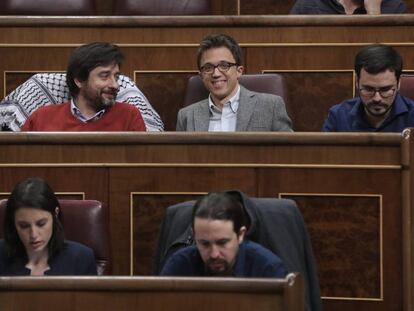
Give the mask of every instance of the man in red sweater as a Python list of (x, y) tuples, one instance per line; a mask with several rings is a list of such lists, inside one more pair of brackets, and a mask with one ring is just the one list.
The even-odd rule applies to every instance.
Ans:
[(72, 97), (71, 101), (61, 104), (44, 106), (33, 112), (22, 127), (22, 131), (145, 131), (146, 127), (139, 110), (131, 104), (115, 102), (119, 86), (117, 81), (120, 73), (120, 65), (123, 59), (123, 55), (117, 46), (109, 43), (101, 43), (97, 42), (81, 46), (74, 51), (69, 61), (67, 72), (67, 83)]

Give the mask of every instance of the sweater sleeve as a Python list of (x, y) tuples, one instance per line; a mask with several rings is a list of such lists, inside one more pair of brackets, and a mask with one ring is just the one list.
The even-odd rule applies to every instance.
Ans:
[(145, 123), (139, 110), (134, 107), (134, 109), (136, 112), (133, 117), (130, 123), (128, 131), (147, 131)]
[(34, 120), (36, 115), (33, 113), (26, 121), (23, 126), (22, 125), (21, 131), (34, 131)]

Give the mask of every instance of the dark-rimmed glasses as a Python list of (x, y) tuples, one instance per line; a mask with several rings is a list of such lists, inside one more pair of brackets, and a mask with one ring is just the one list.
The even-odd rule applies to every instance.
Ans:
[(359, 89), (359, 91), (360, 95), (367, 97), (374, 97), (377, 92), (378, 92), (381, 97), (384, 98), (388, 98), (393, 96), (396, 90), (396, 87), (394, 86), (388, 86), (384, 87), (376, 88), (366, 86)]
[(210, 64), (212, 63), (207, 63), (202, 66), (201, 65), (200, 71), (201, 73), (206, 74), (210, 74), (214, 72), (217, 67), (219, 71), (223, 73), (229, 71), (230, 67), (238, 65), (236, 63), (232, 63), (223, 61), (216, 65)]

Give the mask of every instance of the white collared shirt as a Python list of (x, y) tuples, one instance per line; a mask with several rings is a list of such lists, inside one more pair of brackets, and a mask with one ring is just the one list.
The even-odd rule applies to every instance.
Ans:
[(84, 116), (77, 106), (76, 105), (73, 99), (71, 99), (71, 103), (70, 108), (71, 106), (71, 112), (74, 117), (79, 120), (85, 123), (90, 122), (88, 121), (93, 121), (97, 120), (101, 118), (105, 112), (105, 109), (103, 109), (99, 111), (94, 115), (88, 118)]
[(240, 97), (240, 86), (238, 86), (237, 92), (228, 102), (224, 104), (222, 110), (215, 105), (211, 98), (211, 94), (209, 97), (209, 109), (210, 113), (209, 124), (208, 132), (221, 132), (219, 131), (228, 132), (233, 132), (236, 130), (237, 116), (237, 112), (239, 107)]

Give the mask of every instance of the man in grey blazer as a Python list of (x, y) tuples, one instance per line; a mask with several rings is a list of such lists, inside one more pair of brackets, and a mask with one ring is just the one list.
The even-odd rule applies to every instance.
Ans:
[(201, 43), (197, 55), (197, 62), (203, 83), (210, 93), (208, 98), (181, 109), (178, 113), (176, 131), (292, 131), (290, 119), (287, 114), (282, 97), (274, 95), (250, 91), (239, 84), (239, 79), (243, 72), (242, 59), (242, 52), (237, 42), (229, 36), (224, 34), (206, 36)]

